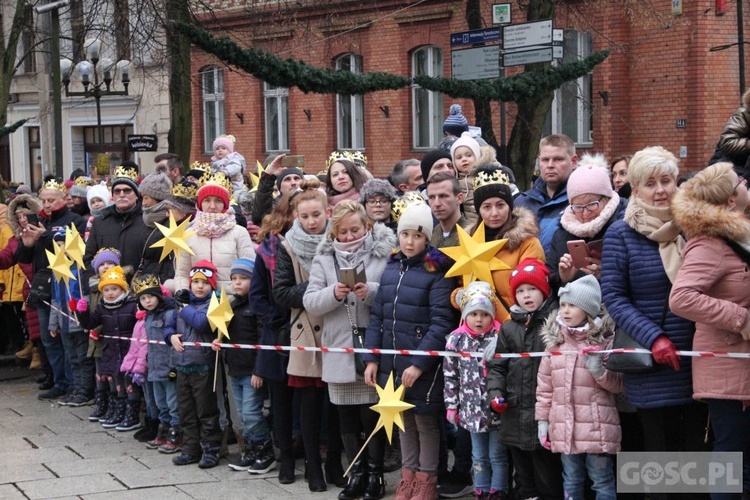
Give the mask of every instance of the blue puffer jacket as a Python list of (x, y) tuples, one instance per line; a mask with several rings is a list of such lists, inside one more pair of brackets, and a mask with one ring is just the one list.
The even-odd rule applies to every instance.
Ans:
[[(380, 287), (371, 310), (365, 341), (366, 348), (377, 348), (419, 350), (444, 350), (446, 343), (446, 338), (458, 325), (459, 313), (451, 305), (450, 296), (456, 285), (456, 279), (443, 277), (450, 264), (449, 258), (429, 245), (425, 252), (408, 259), (400, 252), (392, 256), (380, 280)], [(405, 391), (405, 400), (416, 405), (415, 412), (419, 414), (443, 412), (443, 383), (441, 358), (426, 356), (378, 355), (368, 354), (363, 357), (365, 362), (379, 362), (378, 384), (383, 386), (392, 370), (398, 386), (403, 371), (412, 365), (422, 368), (423, 373), (413, 386)]]
[[(207, 317), (207, 312), (210, 301), (211, 294), (201, 299), (197, 299), (191, 292), (189, 303), (183, 307), (178, 316), (176, 323), (176, 334), (182, 334), (181, 340), (183, 344), (191, 342), (212, 342), (215, 337), (211, 330)], [(175, 351), (172, 355), (172, 360), (175, 367), (198, 366), (209, 365), (212, 370), (216, 356), (210, 347), (201, 347), (185, 346), (185, 350), (180, 353)], [(171, 345), (171, 336), (174, 332), (165, 331), (165, 341)]]
[[(604, 238), (601, 284), (603, 301), (615, 323), (642, 345), (650, 349), (656, 338), (663, 334), (670, 339), (678, 350), (691, 350), (694, 331), (693, 323), (675, 315), (671, 311), (667, 312), (663, 331), (659, 326), (664, 308), (667, 303), (670, 283), (663, 266), (657, 243), (648, 239), (635, 231), (623, 221), (618, 221), (611, 225)], [(625, 379), (625, 391), (629, 401), (637, 408), (658, 408), (692, 403), (691, 358), (680, 358), (681, 368), (679, 373), (664, 365), (655, 364), (656, 370), (643, 374), (626, 374)]]
[[(164, 298), (153, 311), (147, 311), (145, 322), (146, 333), (149, 340), (163, 340), (176, 332), (176, 328), (178, 312), (176, 302), (171, 298)], [(147, 352), (148, 376), (148, 382), (165, 382), (169, 380), (169, 372), (172, 367), (172, 356), (173, 350), (170, 345), (154, 344), (149, 343)]]
[(547, 195), (546, 184), (539, 177), (534, 183), (531, 189), (519, 194), (514, 201), (514, 206), (528, 209), (536, 216), (540, 230), (539, 239), (546, 254), (549, 252), (553, 236), (560, 226), (559, 222), (562, 215), (569, 202), (567, 194), (567, 184), (558, 189), (552, 198)]

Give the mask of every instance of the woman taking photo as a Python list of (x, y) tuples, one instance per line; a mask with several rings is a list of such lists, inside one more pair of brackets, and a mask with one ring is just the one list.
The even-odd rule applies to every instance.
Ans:
[[(311, 268), (309, 283), (303, 299), (304, 308), (310, 313), (324, 318), (322, 344), (328, 347), (353, 347), (353, 327), (363, 332), (368, 324), (370, 308), (379, 288), (379, 281), (391, 252), (396, 246), (396, 238), (393, 232), (382, 224), (371, 225), (363, 207), (355, 201), (345, 200), (336, 205), (332, 213), (330, 233), (319, 247)], [(358, 373), (355, 364), (355, 356), (343, 353), (323, 353), (322, 379), (328, 384), (330, 401), (338, 407), (342, 440), (350, 464), (362, 446), (361, 434), (370, 435), (377, 422), (379, 416), (368, 408), (378, 400), (375, 389), (365, 384), (362, 374)], [(366, 458), (362, 454), (352, 466), (348, 484), (338, 497), (343, 500), (360, 498), (381, 499), (385, 493), (383, 476), (384, 436), (380, 431), (368, 444)], [(350, 286), (339, 281), (339, 269), (356, 268), (360, 263), (364, 264), (365, 281)]]

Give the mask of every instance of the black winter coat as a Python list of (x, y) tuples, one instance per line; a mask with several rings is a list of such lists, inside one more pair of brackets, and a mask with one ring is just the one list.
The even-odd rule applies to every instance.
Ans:
[[(234, 315), (228, 326), (230, 342), (234, 343), (255, 345), (260, 343), (260, 337), (257, 319), (250, 306), (248, 296), (235, 296), (232, 308)], [(223, 351), (225, 360), (231, 377), (245, 377), (252, 376), (254, 372), (258, 351), (247, 349), (228, 349)]]
[[(124, 303), (120, 307), (109, 309), (101, 302), (92, 311), (76, 312), (81, 326), (85, 329), (91, 330), (101, 326), (100, 337), (108, 335), (124, 337), (132, 337), (133, 331), (136, 322), (137, 302), (133, 295), (127, 297)], [(119, 373), (122, 362), (130, 347), (131, 341), (102, 338), (101, 342), (102, 354), (100, 368), (100, 375), (114, 376)]]
[[(166, 257), (163, 261), (159, 261), (162, 251), (162, 247), (150, 248), (153, 244), (159, 241), (164, 237), (161, 231), (156, 227), (151, 228), (147, 227), (148, 234), (144, 243), (142, 250), (142, 262), (140, 261), (134, 269), (137, 274), (140, 270), (144, 274), (154, 274), (160, 278), (160, 283), (164, 283), (168, 280), (174, 278), (175, 274), (174, 253)], [(168, 218), (158, 223), (167, 227), (170, 223)]]

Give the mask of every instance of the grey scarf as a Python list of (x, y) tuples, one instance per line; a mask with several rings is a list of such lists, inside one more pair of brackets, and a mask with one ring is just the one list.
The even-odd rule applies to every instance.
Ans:
[(309, 273), (312, 261), (316, 254), (317, 245), (326, 237), (330, 228), (330, 219), (327, 223), (325, 230), (321, 234), (313, 235), (306, 233), (296, 218), (293, 224), (286, 234), (285, 239), (290, 245), (302, 267)]
[(162, 201), (150, 207), (142, 207), (142, 215), (144, 222), (148, 227), (153, 228), (155, 227), (155, 223), (163, 221), (168, 218), (170, 205), (165, 201)]

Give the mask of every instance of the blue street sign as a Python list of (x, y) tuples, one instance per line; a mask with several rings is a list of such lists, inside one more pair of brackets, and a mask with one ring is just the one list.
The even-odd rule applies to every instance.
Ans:
[(499, 27), (492, 27), (488, 28), (455, 33), (451, 33), (450, 38), (451, 46), (456, 46), (495, 41), (500, 40), (501, 34), (501, 28)]

